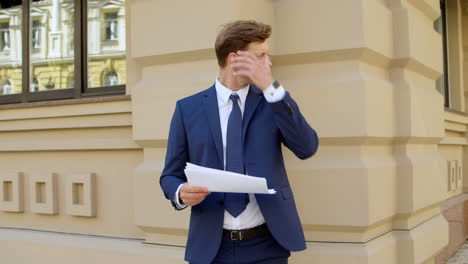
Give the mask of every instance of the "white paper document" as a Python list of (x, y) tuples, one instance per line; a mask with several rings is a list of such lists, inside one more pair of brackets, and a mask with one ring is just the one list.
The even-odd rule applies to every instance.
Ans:
[(254, 177), (232, 172), (214, 169), (200, 166), (189, 163), (187, 163), (185, 170), (184, 170), (190, 185), (207, 187), (210, 192), (222, 192), (245, 193), (274, 194), (277, 192), (273, 189), (268, 189), (265, 178)]

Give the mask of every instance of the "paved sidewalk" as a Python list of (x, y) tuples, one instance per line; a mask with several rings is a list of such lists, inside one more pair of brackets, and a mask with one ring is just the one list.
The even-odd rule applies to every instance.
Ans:
[(451, 257), (447, 263), (448, 264), (468, 264), (468, 239), (460, 248), (456, 253), (456, 254)]

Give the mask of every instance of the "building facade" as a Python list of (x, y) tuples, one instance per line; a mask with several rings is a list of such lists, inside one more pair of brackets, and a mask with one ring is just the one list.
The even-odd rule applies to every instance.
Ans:
[(0, 226), (0, 263), (182, 263), (190, 210), (175, 211), (165, 199), (157, 181), (163, 168), (170, 120), (177, 100), (212, 86), (218, 74), (214, 42), (219, 25), (237, 19), (254, 19), (273, 25), (273, 36), (269, 39), (274, 75), (298, 102), (304, 115), (320, 136), (320, 146), (316, 155), (305, 161), (298, 160), (285, 148), (286, 165), (309, 249), (292, 255), (289, 263), (308, 264), (362, 263), (383, 264), (443, 263), (468, 237), (468, 161), (468, 119), (467, 86), (464, 54), (468, 49), (468, 0), (222, 0), (189, 1), (119, 0), (100, 1), (44, 0), (40, 1), (0, 1)]

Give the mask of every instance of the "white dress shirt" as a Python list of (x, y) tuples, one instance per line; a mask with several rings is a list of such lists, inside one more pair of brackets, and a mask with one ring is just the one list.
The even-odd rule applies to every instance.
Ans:
[[(224, 164), (224, 169), (226, 166), (226, 139), (228, 120), (232, 109), (233, 103), (229, 98), (231, 94), (236, 93), (239, 97), (238, 103), (243, 116), (246, 100), (249, 90), (249, 86), (247, 86), (234, 92), (226, 87), (216, 78), (215, 89), (216, 87), (222, 137)], [(249, 194), (249, 198), (250, 200), (245, 210), (241, 214), (234, 218), (230, 213), (225, 210), (224, 213), (224, 221), (223, 228), (230, 230), (238, 230), (252, 228), (264, 223), (265, 221), (257, 202), (254, 194)], [(263, 93), (267, 102), (272, 103), (282, 100), (285, 94), (285, 89), (281, 86), (275, 89), (271, 84)], [(180, 185), (175, 194), (175, 199), (176, 206), (180, 209), (187, 207), (179, 202), (179, 192), (181, 185)]]

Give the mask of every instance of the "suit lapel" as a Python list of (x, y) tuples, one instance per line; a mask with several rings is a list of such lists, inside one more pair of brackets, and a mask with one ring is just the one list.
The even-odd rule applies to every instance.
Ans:
[(204, 94), (204, 98), (203, 102), (205, 113), (207, 117), (212, 136), (216, 147), (217, 152), (221, 167), (223, 163), (223, 155), (222, 140), (220, 123), (219, 110), (215, 86), (214, 85)]
[(249, 92), (246, 99), (246, 103), (244, 111), (243, 120), (243, 138), (245, 138), (245, 136), (248, 126), (253, 115), (262, 98), (262, 91), (254, 85), (250, 85)]

